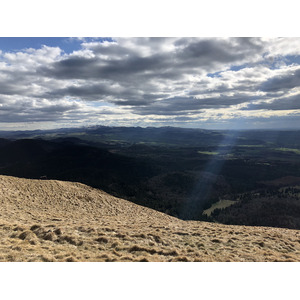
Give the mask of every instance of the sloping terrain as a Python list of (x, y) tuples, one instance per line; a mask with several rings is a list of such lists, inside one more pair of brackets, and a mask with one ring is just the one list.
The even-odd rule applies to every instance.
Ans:
[(278, 228), (235, 226), (193, 221), (183, 221), (148, 208), (142, 207), (125, 200), (110, 196), (104, 192), (79, 183), (75, 183), (50, 180), (33, 180), (17, 178), (6, 176), (0, 176), (0, 261), (7, 261), (300, 261), (300, 231)]
[[(229, 146), (230, 138), (216, 148), (211, 143), (218, 135), (211, 132), (201, 136), (206, 137), (207, 146), (187, 146), (183, 143), (178, 145), (150, 143), (125, 144), (109, 136), (105, 146), (98, 135), (98, 143), (83, 134), (81, 139), (70, 136), (52, 136), (52, 141), (40, 139), (0, 140), (0, 174), (10, 176), (32, 179), (46, 178), (56, 180), (79, 182), (104, 191), (112, 195), (184, 220), (207, 221), (216, 221), (222, 224), (277, 227), (300, 230), (300, 193), (281, 193), (280, 188), (292, 188), (300, 182), (300, 163), (298, 154), (281, 151), (284, 155), (276, 158), (280, 144), (266, 146), (253, 138), (239, 141), (244, 145)], [(216, 207), (211, 215), (202, 214), (204, 210), (211, 208), (222, 199), (239, 202), (239, 213), (236, 212), (237, 207)], [(291, 143), (298, 136), (296, 131), (284, 149), (298, 146)], [(257, 193), (267, 195), (263, 201), (255, 198)], [(240, 201), (242, 198), (249, 202)]]

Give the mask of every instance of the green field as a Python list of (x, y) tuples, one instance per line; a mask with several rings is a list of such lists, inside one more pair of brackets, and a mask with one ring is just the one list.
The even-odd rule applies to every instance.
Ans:
[(235, 202), (236, 204), (236, 201), (228, 200), (219, 200), (219, 201), (213, 204), (210, 208), (203, 211), (203, 215), (204, 214), (208, 216), (210, 216), (212, 212), (216, 209), (222, 209), (230, 206), (234, 204)]
[(261, 148), (266, 146), (263, 145), (236, 145), (239, 147), (254, 148)]
[(213, 151), (197, 151), (197, 153), (207, 155), (217, 155), (220, 153)]
[(292, 152), (292, 153), (300, 155), (300, 151), (299, 149), (287, 148), (276, 148), (273, 150), (287, 152)]

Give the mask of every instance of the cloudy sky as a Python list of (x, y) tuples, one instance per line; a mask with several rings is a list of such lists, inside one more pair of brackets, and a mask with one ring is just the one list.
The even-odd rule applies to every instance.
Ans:
[(172, 126), (221, 129), (230, 128), (242, 129), (251, 128), (300, 128), (300, 38), (123, 38), (0, 38), (0, 129), (41, 129), (92, 125), (125, 126)]

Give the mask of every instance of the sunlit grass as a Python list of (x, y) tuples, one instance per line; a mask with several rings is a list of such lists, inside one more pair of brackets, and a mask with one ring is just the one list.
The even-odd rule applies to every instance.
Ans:
[(273, 150), (287, 152), (292, 152), (296, 154), (300, 155), (300, 151), (299, 149), (285, 148), (276, 148)]
[(214, 203), (213, 203), (211, 207), (203, 211), (203, 215), (204, 214), (208, 216), (210, 216), (212, 212), (216, 209), (222, 209), (230, 206), (235, 203), (236, 203), (236, 201), (228, 200), (219, 200), (218, 202)]
[(236, 145), (239, 147), (255, 148), (261, 148), (265, 146), (263, 145)]
[(218, 155), (219, 153), (220, 152), (210, 151), (197, 151), (197, 153), (207, 155)]

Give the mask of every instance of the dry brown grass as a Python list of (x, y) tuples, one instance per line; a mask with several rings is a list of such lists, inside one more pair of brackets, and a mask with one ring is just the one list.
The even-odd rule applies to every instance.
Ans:
[(40, 180), (30, 180), (4, 176), (0, 176), (0, 261), (115, 261), (260, 261), (300, 261), (300, 232), (295, 230), (259, 227), (231, 226), (193, 221), (182, 221), (151, 209), (139, 206), (125, 200), (113, 197), (103, 192), (78, 183)]

